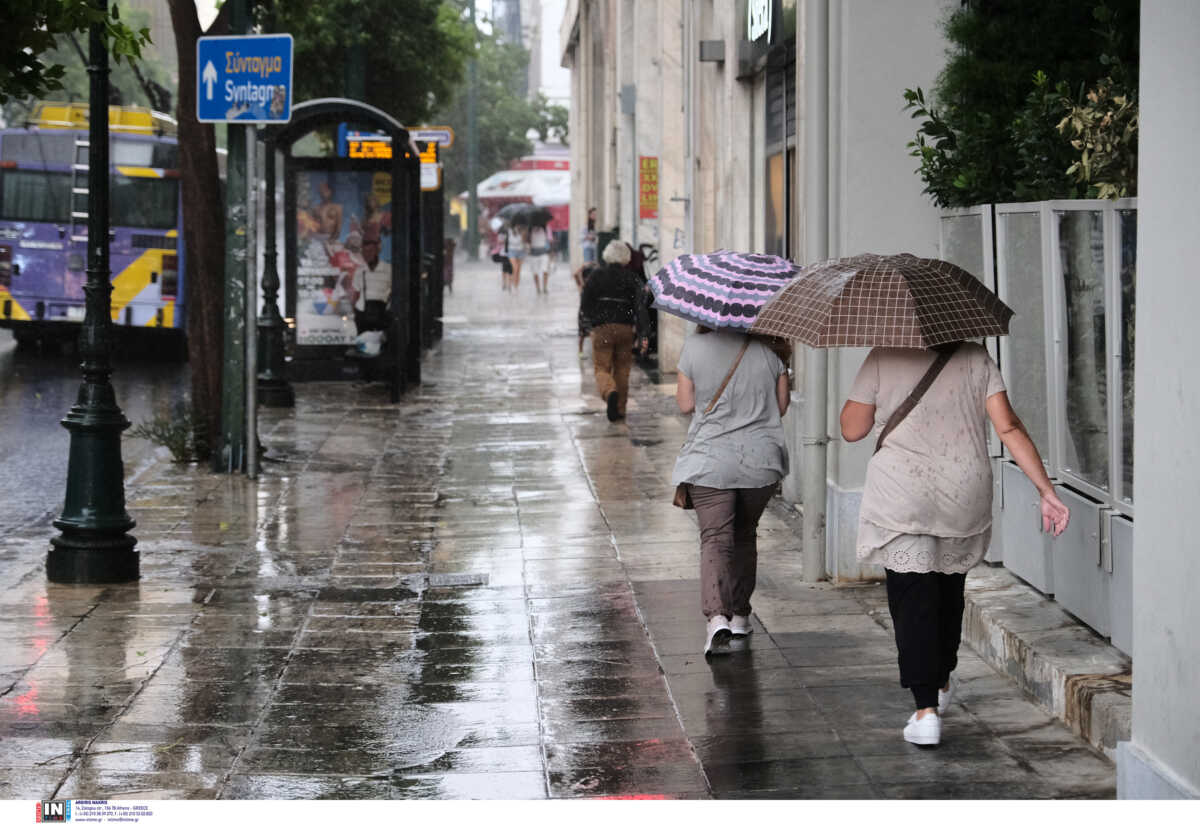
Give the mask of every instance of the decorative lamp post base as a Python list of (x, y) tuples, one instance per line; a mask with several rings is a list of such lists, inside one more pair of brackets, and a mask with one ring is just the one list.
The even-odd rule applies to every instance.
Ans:
[(60, 537), (51, 538), (51, 542), (54, 546), (46, 556), (47, 578), (52, 583), (86, 584), (119, 583), (138, 581), (140, 574), (140, 553), (132, 548), (137, 540), (131, 536), (121, 536), (113, 539), (110, 546), (100, 547), (90, 543), (100, 539), (88, 538), (89, 546), (73, 546), (73, 538), (68, 532)]

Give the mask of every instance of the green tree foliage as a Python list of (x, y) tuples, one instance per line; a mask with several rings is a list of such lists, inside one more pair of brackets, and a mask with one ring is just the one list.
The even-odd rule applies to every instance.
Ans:
[[(173, 96), (171, 73), (159, 62), (151, 57), (153, 50), (146, 50), (136, 62), (127, 59), (110, 66), (110, 103), (118, 105), (138, 105), (170, 113)], [(54, 46), (43, 53), (42, 60), (59, 70), (59, 88), (45, 91), (56, 100), (88, 102), (89, 93), (89, 78), (87, 72), (87, 35), (69, 32), (57, 35), (54, 39)], [(3, 105), (5, 121), (11, 125), (19, 124), (32, 110), (36, 98), (29, 97), (21, 99), (12, 99)], [(123, 22), (135, 31), (148, 30), (150, 19), (149, 13), (141, 9), (131, 8), (121, 13)]]
[[(531, 100), (523, 95), (522, 90), (530, 59), (530, 53), (521, 46), (504, 42), (496, 35), (480, 31), (477, 52), (478, 103), (477, 114), (479, 153), (478, 175), (481, 180), (494, 172), (507, 169), (512, 161), (532, 151), (532, 145), (527, 135), (534, 130), (542, 140), (557, 139), (566, 141), (567, 109), (549, 103), (540, 93)], [(435, 120), (452, 127), (456, 134), (456, 143), (445, 156), (443, 170), (444, 188), (448, 195), (463, 192), (468, 188), (467, 171), (468, 82), (464, 76), (447, 105), (435, 115)]]
[(1084, 90), (1094, 88), (1114, 65), (1137, 66), (1138, 0), (1059, 0), (973, 0), (949, 13), (943, 28), (953, 48), (932, 93), (936, 106), (930, 105), (921, 89), (905, 90), (906, 106), (921, 123), (915, 140), (909, 144), (928, 192), (939, 206), (962, 206), (988, 202), (1086, 196), (1088, 187), (1066, 173), (1080, 154), (1056, 128), (1063, 115), (1063, 100), (1084, 99)]
[(361, 49), (362, 56), (364, 100), (406, 124), (420, 124), (447, 101), (461, 80), (469, 53), (469, 34), (454, 4), (436, 0), (325, 0), (315, 3), (286, 0), (258, 0), (254, 14), (267, 31), (292, 33), (295, 41), (295, 100), (347, 96), (345, 68), (348, 54)]
[(92, 0), (22, 0), (5, 4), (4, 34), (0, 41), (0, 104), (11, 98), (40, 97), (61, 88), (66, 69), (52, 60), (47, 53), (55, 49), (57, 36), (72, 33), (86, 33), (93, 23), (103, 23), (109, 52), (116, 62), (136, 60), (140, 55), (141, 48), (149, 42), (149, 31), (145, 28), (135, 30), (117, 18), (115, 9), (98, 8)]

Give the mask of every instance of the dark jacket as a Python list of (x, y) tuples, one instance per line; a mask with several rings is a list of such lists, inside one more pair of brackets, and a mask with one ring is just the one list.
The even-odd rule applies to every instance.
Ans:
[(623, 266), (608, 264), (594, 269), (585, 282), (581, 298), (580, 314), (589, 329), (611, 323), (635, 325), (638, 337), (645, 336), (649, 327), (648, 314), (643, 296), (643, 285), (634, 273)]

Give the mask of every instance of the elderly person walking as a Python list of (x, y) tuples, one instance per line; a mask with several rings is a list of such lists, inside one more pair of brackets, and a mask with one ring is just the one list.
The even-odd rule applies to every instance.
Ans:
[(583, 285), (580, 308), (583, 326), (590, 329), (593, 343), (593, 365), (598, 394), (605, 401), (608, 420), (615, 421), (625, 417), (628, 397), (629, 374), (632, 366), (635, 335), (640, 341), (640, 347), (644, 352), (648, 344), (645, 331), (648, 327), (648, 313), (642, 296), (643, 284), (626, 266), (630, 258), (630, 247), (622, 241), (612, 240), (601, 254), (606, 265), (594, 269)]
[(705, 656), (730, 652), (730, 639), (751, 634), (751, 596), (756, 586), (756, 531), (759, 519), (788, 468), (788, 458), (781, 421), (790, 399), (786, 366), (765, 341), (732, 331), (713, 332), (702, 326), (686, 340), (678, 366), (677, 402), (681, 412), (693, 414), (688, 436), (675, 464), (672, 484), (686, 484), (700, 524), (701, 609), (706, 620)]
[[(987, 446), (989, 419), (1020, 469), (1033, 481), (1041, 496), (1040, 512), (1044, 529), (1058, 537), (1068, 525), (1069, 511), (1056, 494), (1034, 444), (1010, 404), (1001, 374), (985, 348), (975, 343), (949, 343), (931, 349), (875, 348), (868, 355), (851, 388), (840, 419), (843, 438), (853, 442), (882, 430), (868, 466), (860, 514), (856, 553), (861, 562), (885, 566), (888, 598), (898, 651), (901, 686), (911, 689), (916, 707), (902, 734), (912, 744), (935, 745), (941, 741), (941, 715), (951, 704), (961, 631), (966, 573), (983, 560), (991, 535), (992, 475)], [(893, 424), (885, 425), (902, 404), (909, 410)], [(914, 394), (916, 405), (905, 403)]]

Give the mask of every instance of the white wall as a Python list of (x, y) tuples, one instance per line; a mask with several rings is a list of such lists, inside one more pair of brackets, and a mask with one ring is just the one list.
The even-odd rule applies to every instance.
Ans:
[[(831, 258), (868, 252), (891, 253), (906, 251), (936, 257), (938, 240), (937, 213), (916, 173), (917, 161), (908, 155), (907, 143), (913, 138), (917, 124), (903, 109), (903, 89), (920, 85), (928, 91), (944, 63), (946, 44), (939, 25), (951, 0), (907, 0), (903, 4), (883, 0), (829, 0), (829, 144), (828, 253)], [(846, 444), (840, 438), (837, 421), (847, 391), (868, 350), (835, 349), (830, 351), (828, 408), (831, 440), (828, 458), (831, 493), (827, 515), (831, 573), (846, 581), (876, 574), (877, 570), (861, 570), (854, 559), (858, 501), (871, 451), (869, 443)], [(793, 426), (799, 426), (803, 415), (789, 416)], [(793, 461), (793, 474), (798, 478), (800, 461)], [(802, 249), (799, 262), (812, 262)], [(808, 116), (802, 102), (801, 117)]]
[(1200, 220), (1195, 193), (1200, 192), (1200, 166), (1195, 157), (1196, 136), (1200, 131), (1200, 5), (1189, 0), (1143, 0), (1141, 15), (1140, 121), (1136, 371), (1135, 494), (1138, 509), (1134, 537), (1134, 640), (1133, 741), (1118, 756), (1118, 786), (1121, 797), (1200, 797), (1200, 600), (1194, 594), (1200, 578), (1200, 538), (1191, 516), (1200, 500), (1200, 372), (1194, 356), (1200, 349), (1200, 329), (1194, 313), (1200, 302), (1196, 233)]

